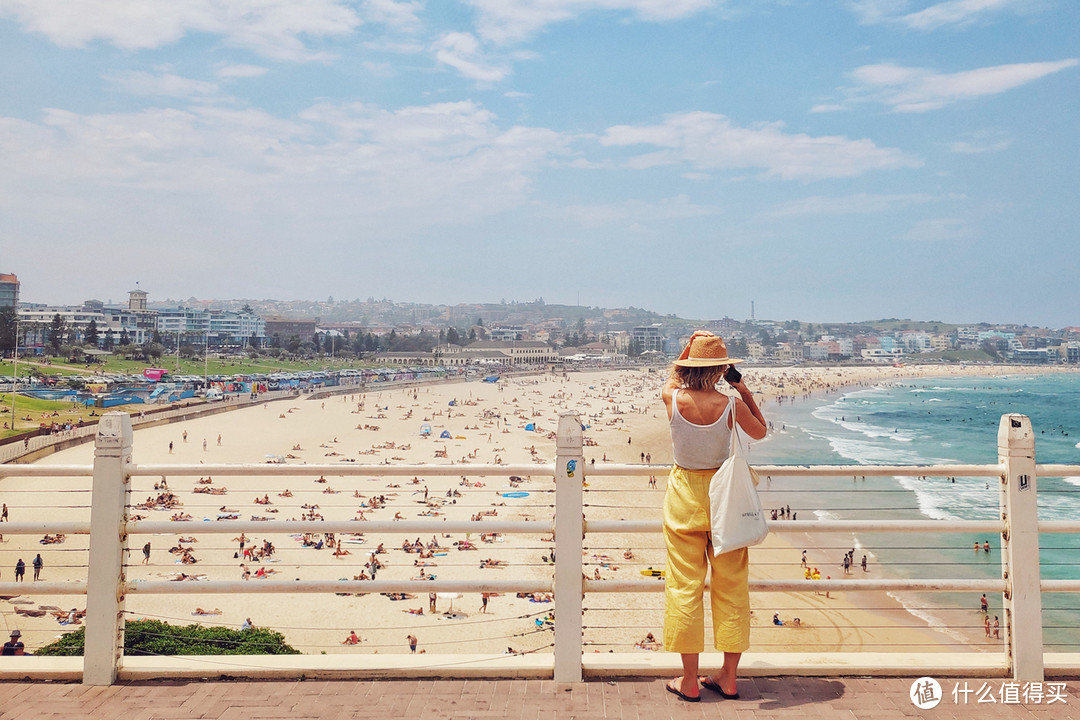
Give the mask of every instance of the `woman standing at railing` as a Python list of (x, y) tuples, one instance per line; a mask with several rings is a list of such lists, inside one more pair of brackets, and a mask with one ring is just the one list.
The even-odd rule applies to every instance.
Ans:
[[(746, 548), (714, 556), (710, 540), (710, 479), (729, 454), (733, 412), (743, 433), (756, 440), (766, 435), (767, 424), (751, 393), (733, 366), (742, 360), (728, 358), (725, 342), (710, 332), (696, 331), (674, 366), (662, 393), (670, 421), (674, 458), (664, 502), (664, 532), (667, 550), (664, 639), (664, 649), (682, 654), (683, 675), (668, 683), (667, 689), (686, 702), (700, 701), (699, 683), (729, 699), (737, 699), (736, 674), (741, 654), (749, 647), (750, 617), (748, 582), (748, 556)], [(723, 667), (717, 675), (699, 677), (699, 654), (704, 650), (704, 584), (710, 563), (712, 568), (711, 600), (715, 649), (724, 653)], [(728, 397), (716, 388), (724, 380), (740, 394), (738, 399)]]

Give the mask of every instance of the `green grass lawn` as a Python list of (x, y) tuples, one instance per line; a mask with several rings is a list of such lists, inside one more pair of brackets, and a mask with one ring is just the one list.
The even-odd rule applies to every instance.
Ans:
[[(15, 396), (15, 411), (16, 423), (13, 430), (11, 421), (12, 401), (12, 393), (0, 393), (0, 437), (5, 437), (39, 427), (40, 423), (65, 422), (76, 422), (80, 419), (89, 419), (92, 408), (85, 408), (81, 404), (73, 407), (72, 402), (42, 400), (20, 395)], [(126, 410), (129, 406), (110, 408), (108, 410)], [(103, 411), (99, 408), (95, 411), (99, 416)], [(4, 424), (8, 425), (6, 429), (2, 429)], [(22, 419), (29, 416), (31, 420)]]
[[(103, 409), (87, 408), (81, 405), (73, 407), (71, 402), (38, 400), (21, 395), (16, 396), (14, 428), (11, 421), (12, 393), (0, 393), (0, 437), (5, 437), (39, 427), (40, 423), (63, 422), (89, 419), (93, 410), (99, 417)], [(146, 367), (156, 367), (168, 370), (170, 374), (203, 376), (204, 360), (180, 360), (178, 370), (175, 356), (165, 356), (157, 363), (111, 358), (102, 365), (94, 365), (88, 370), (82, 365), (70, 365), (62, 359), (54, 359), (47, 365), (42, 358), (20, 358), (17, 369), (20, 377), (26, 378), (27, 368), (33, 367), (47, 375), (75, 377), (107, 373), (140, 375)], [(370, 367), (371, 363), (324, 358), (316, 360), (280, 360), (273, 358), (238, 358), (222, 359), (210, 357), (205, 366), (208, 375), (226, 375), (336, 369)], [(108, 411), (138, 412), (144, 405), (111, 406)], [(12, 360), (0, 361), (0, 375), (12, 375)], [(22, 419), (29, 416), (31, 420)]]
[[(265, 373), (369, 367), (373, 364), (352, 360), (323, 358), (311, 360), (281, 360), (274, 358), (234, 358), (222, 359), (211, 356), (204, 365), (203, 359), (180, 359), (178, 363), (175, 355), (171, 356), (165, 355), (155, 362), (128, 360), (116, 357), (108, 358), (105, 363), (92, 365), (88, 368), (81, 364), (71, 364), (62, 358), (52, 358), (48, 365), (43, 358), (23, 358), (19, 360), (18, 369), (20, 377), (24, 377), (28, 368), (32, 367), (48, 375), (75, 376), (114, 373), (141, 375), (144, 369), (150, 367), (162, 368), (174, 375), (188, 375), (201, 376), (205, 373), (209, 375), (229, 375), (249, 373)], [(10, 375), (12, 371), (12, 360), (0, 361), (0, 375)]]

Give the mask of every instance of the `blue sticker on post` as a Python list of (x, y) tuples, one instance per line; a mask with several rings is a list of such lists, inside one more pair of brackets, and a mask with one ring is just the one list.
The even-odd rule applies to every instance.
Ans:
[(567, 462), (566, 468), (567, 476), (571, 478), (573, 477), (576, 469), (577, 461), (576, 459), (572, 459)]

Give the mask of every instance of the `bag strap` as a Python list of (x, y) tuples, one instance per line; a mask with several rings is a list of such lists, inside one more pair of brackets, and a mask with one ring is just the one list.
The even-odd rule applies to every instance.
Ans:
[(737, 447), (741, 448), (738, 436), (738, 427), (736, 415), (736, 409), (737, 407), (736, 398), (729, 396), (730, 410), (730, 414), (732, 423), (730, 439), (729, 453), (729, 457), (735, 456)]

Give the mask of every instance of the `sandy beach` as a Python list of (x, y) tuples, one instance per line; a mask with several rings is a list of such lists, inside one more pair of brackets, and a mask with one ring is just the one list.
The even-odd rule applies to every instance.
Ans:
[[(584, 415), (587, 463), (670, 463), (670, 442), (659, 390), (665, 375), (641, 370), (541, 376), (385, 390), (319, 399), (303, 397), (135, 432), (134, 459), (140, 463), (252, 463), (282, 457), (290, 465), (341, 463), (455, 465), (461, 476), (376, 479), (313, 474), (294, 477), (197, 478), (135, 479), (131, 503), (152, 502), (132, 512), (157, 521), (190, 514), (168, 535), (129, 537), (128, 578), (134, 581), (171, 579), (180, 573), (225, 580), (270, 578), (316, 580), (370, 576), (375, 558), (378, 579), (464, 579), (549, 577), (554, 484), (551, 477), (469, 478), (470, 463), (530, 464), (552, 462), (558, 412), (575, 408)], [(303, 653), (410, 653), (407, 635), (418, 637), (418, 652), (457, 653), (547, 650), (553, 639), (543, 620), (553, 604), (515, 596), (436, 598), (433, 613), (427, 592), (397, 600), (381, 595), (282, 595), (128, 596), (128, 616), (237, 627), (246, 620), (284, 632), (287, 641)], [(883, 593), (755, 593), (752, 650), (882, 650), (901, 643), (909, 651), (956, 651), (961, 641), (931, 629)], [(60, 624), (51, 613), (84, 606), (84, 597), (34, 595), (31, 562), (37, 552), (43, 554), (42, 580), (85, 580), (87, 537), (67, 537), (62, 543), (40, 544), (38, 537), (8, 536), (0, 545), (0, 576), (8, 580), (19, 557), (27, 564), (27, 594), (0, 602), (6, 628), (19, 627), (30, 650), (75, 627)], [(769, 421), (783, 405), (849, 387), (923, 376), (1006, 374), (1006, 367), (748, 369), (747, 384), (762, 395), (762, 409)], [(593, 593), (585, 598), (585, 641), (596, 651), (630, 652), (648, 631), (661, 638), (662, 593)], [(85, 478), (28, 479), (5, 478), (0, 493), (13, 521), (47, 516), (62, 521), (89, 518), (89, 492)], [(661, 536), (596, 534), (588, 536), (582, 570), (590, 577), (640, 579), (642, 570), (664, 567)], [(647, 477), (592, 477), (586, 492), (588, 518), (658, 519), (666, 473), (658, 469), (654, 488)], [(835, 579), (841, 574), (816, 548), (843, 544), (844, 538), (819, 538), (807, 549), (802, 538), (773, 537), (751, 551), (752, 576), (760, 578), (801, 578), (800, 551)], [(425, 552), (405, 552), (402, 544), (418, 537), (337, 534), (332, 545), (318, 530), (318, 518), (355, 521), (360, 534), (365, 520), (432, 518), (434, 531), (419, 537)], [(267, 518), (266, 533), (246, 536), (242, 552), (239, 536), (200, 533), (200, 526), (233, 518)], [(493, 536), (483, 533), (485, 517), (537, 520), (536, 535)], [(323, 541), (322, 549), (304, 546), (303, 538), (273, 531), (273, 519), (313, 518), (311, 542)], [(46, 457), (40, 464), (91, 463), (92, 444)], [(438, 520), (477, 520), (475, 533), (438, 533)], [(780, 628), (771, 623), (774, 611), (787, 622)], [(149, 563), (143, 564), (144, 543), (151, 544)], [(343, 645), (353, 630), (361, 641)], [(268, 542), (273, 554), (257, 558)], [(196, 562), (183, 564), (183, 549)], [(476, 549), (458, 550), (464, 540)]]

